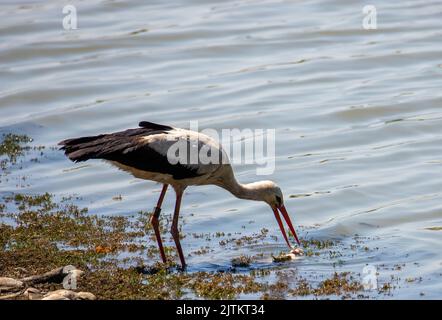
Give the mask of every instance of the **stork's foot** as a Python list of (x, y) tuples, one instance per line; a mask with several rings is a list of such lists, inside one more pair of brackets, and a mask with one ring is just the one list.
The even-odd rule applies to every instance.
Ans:
[(185, 272), (187, 269), (187, 265), (180, 265), (182, 266), (178, 266), (176, 267), (177, 271), (181, 272)]

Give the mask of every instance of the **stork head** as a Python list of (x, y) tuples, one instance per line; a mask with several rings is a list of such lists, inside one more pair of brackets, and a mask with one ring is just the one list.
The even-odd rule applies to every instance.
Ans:
[(283, 225), (282, 221), (280, 217), (280, 213), (281, 213), (298, 245), (300, 245), (300, 242), (298, 238), (292, 223), (289, 215), (284, 205), (283, 196), (282, 192), (278, 185), (271, 181), (262, 181), (257, 183), (255, 187), (258, 192), (260, 200), (264, 201), (269, 204), (274, 214), (282, 233), (285, 240), (290, 248), (292, 248), (287, 236), (286, 231)]

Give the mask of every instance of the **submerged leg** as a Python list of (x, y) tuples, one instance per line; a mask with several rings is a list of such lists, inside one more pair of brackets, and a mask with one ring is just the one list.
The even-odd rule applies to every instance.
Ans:
[(168, 187), (168, 184), (164, 184), (159, 198), (153, 214), (151, 217), (150, 222), (154, 230), (158, 245), (163, 262), (166, 263), (167, 261), (166, 257), (162, 243), (159, 227), (159, 217), (161, 210), (161, 206), (166, 192)]
[(173, 238), (175, 242), (179, 257), (181, 262), (182, 268), (183, 270), (186, 266), (185, 259), (182, 250), (180, 242), (178, 227), (179, 212), (180, 210), (181, 201), (183, 192), (181, 191), (176, 191), (176, 202), (171, 231)]

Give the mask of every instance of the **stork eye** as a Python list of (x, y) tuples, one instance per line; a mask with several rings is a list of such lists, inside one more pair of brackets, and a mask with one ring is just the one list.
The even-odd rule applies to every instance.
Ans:
[(282, 205), (282, 201), (281, 197), (277, 196), (276, 197), (276, 201), (279, 207), (280, 206)]

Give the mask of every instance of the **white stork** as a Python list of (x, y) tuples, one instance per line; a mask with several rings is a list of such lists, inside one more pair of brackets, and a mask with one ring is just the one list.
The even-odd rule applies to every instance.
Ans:
[[(182, 267), (186, 265), (180, 242), (178, 228), (178, 219), (183, 192), (190, 185), (215, 185), (223, 188), (239, 198), (266, 202), (272, 209), (287, 245), (292, 249), (280, 217), (278, 210), (281, 212), (296, 241), (300, 244), (294, 228), (283, 203), (283, 195), (280, 188), (273, 181), (262, 181), (246, 184), (239, 183), (235, 177), (227, 156), (221, 145), (209, 136), (193, 131), (143, 121), (139, 123), (139, 128), (131, 129), (119, 132), (64, 140), (60, 142), (61, 148), (70, 159), (75, 162), (85, 161), (91, 159), (104, 159), (121, 169), (130, 173), (137, 178), (155, 181), (163, 184), (162, 190), (156, 206), (150, 220), (154, 230), (163, 262), (167, 262), (162, 243), (159, 227), (159, 217), (163, 200), (169, 185), (174, 188), (176, 195), (176, 200), (171, 232), (178, 252)], [(210, 163), (199, 161), (195, 163), (183, 162), (172, 164), (167, 155), (169, 148), (178, 141), (184, 142), (191, 148), (207, 148), (220, 154), (223, 160), (216, 163)]]

